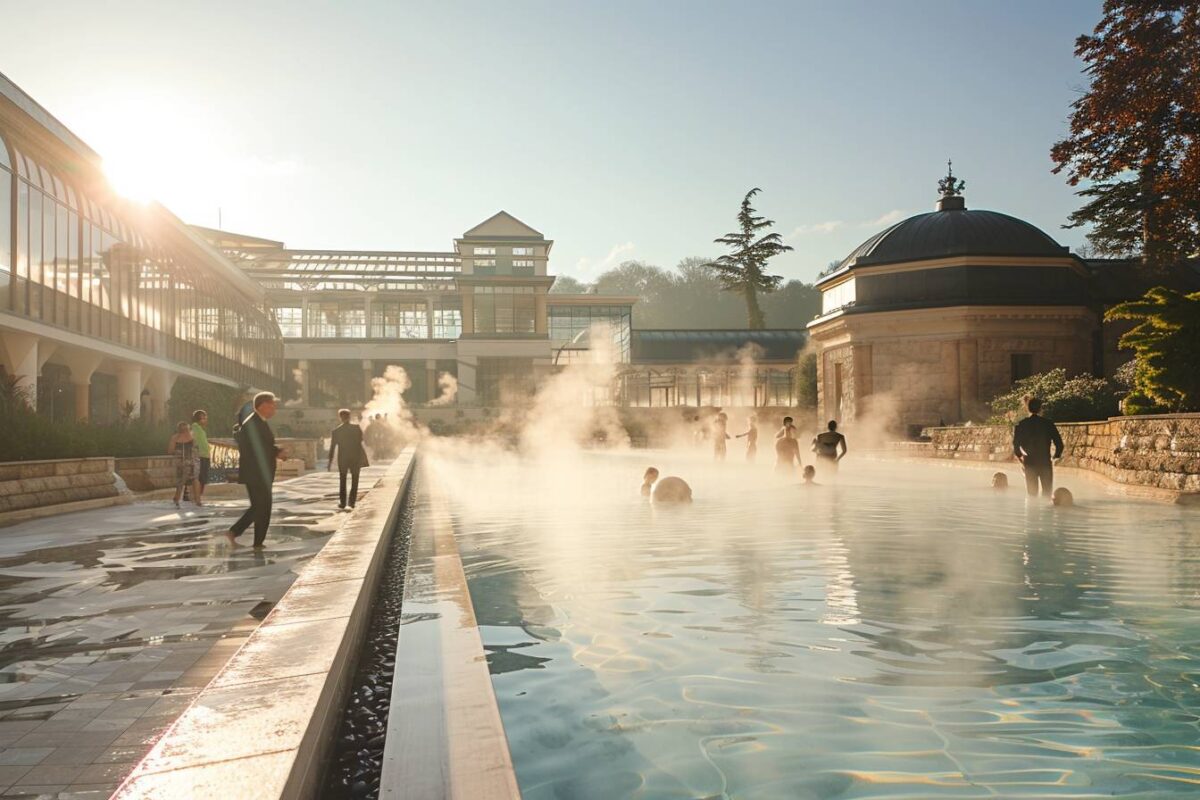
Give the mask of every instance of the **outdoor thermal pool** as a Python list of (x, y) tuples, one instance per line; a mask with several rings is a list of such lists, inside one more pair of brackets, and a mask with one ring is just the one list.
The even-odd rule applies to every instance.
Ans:
[[(627, 455), (585, 455), (550, 464), (428, 459), (433, 479), (449, 495), (458, 541), (520, 787), (526, 798), (846, 798), (1196, 796), (1200, 791), (1200, 623), (1200, 565), (1195, 554), (1200, 517), (1182, 508), (1116, 499), (1074, 478), (1075, 509), (1026, 504), (1022, 489), (989, 490), (990, 469), (846, 460), (837, 483), (811, 488), (775, 478), (769, 458), (749, 468), (733, 452), (719, 467), (698, 456), (643, 452)], [(652, 508), (638, 496), (641, 473), (650, 464), (691, 481), (697, 502), (687, 508)]]

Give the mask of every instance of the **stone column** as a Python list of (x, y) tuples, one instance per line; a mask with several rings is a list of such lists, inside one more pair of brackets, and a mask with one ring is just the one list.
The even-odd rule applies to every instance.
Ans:
[(427, 339), (434, 339), (434, 299), (431, 297), (425, 299), (426, 313), (427, 321), (426, 319)]
[(547, 295), (543, 292), (538, 291), (535, 295), (535, 333), (540, 334), (546, 334), (548, 329)]
[(374, 372), (373, 361), (368, 359), (363, 359), (362, 362), (363, 373), (364, 401), (369, 402), (374, 396), (374, 391), (372, 385), (372, 379), (375, 377)]
[(458, 367), (458, 392), (457, 396), (459, 405), (474, 405), (476, 401), (476, 371), (478, 363), (478, 358), (473, 356), (460, 356), (457, 363)]
[[(151, 420), (156, 422), (167, 421), (168, 403), (177, 375), (166, 370), (156, 369), (151, 371), (145, 383), (150, 392), (149, 407)], [(172, 420), (172, 422), (185, 421), (190, 421), (190, 416), (187, 420)], [(188, 414), (195, 409), (183, 409)]]
[(75, 419), (80, 420), (86, 420), (90, 418), (90, 388), (91, 378), (103, 359), (102, 355), (86, 351), (78, 350), (63, 355), (59, 358), (70, 370), (75, 396)]
[(26, 400), (31, 408), (37, 409), (37, 377), (40, 369), (39, 354), (39, 340), (35, 335), (12, 332), (2, 332), (0, 336), (0, 356), (8, 374), (16, 377), (18, 387), (24, 391)]
[(301, 405), (305, 407), (311, 407), (310, 372), (309, 363), (307, 359), (298, 361), (299, 379), (300, 387), (300, 397)]
[(971, 338), (959, 341), (959, 422), (963, 421), (971, 417), (980, 407), (978, 370), (979, 372), (978, 347), (978, 339)]
[[(462, 335), (474, 334), (474, 321), (473, 317), (474, 301), (474, 294), (470, 291), (464, 291), (461, 295), (462, 313)], [(474, 380), (472, 376), (472, 388), (474, 384)]]
[(437, 363), (435, 359), (426, 359), (425, 362), (427, 393), (426, 402), (434, 401), (439, 395), (439, 388), (437, 382)]
[(861, 417), (870, 411), (870, 396), (873, 392), (872, 350), (870, 345), (854, 345), (852, 349), (852, 377), (854, 389), (853, 398), (853, 417)]
[(117, 393), (118, 413), (123, 416), (127, 407), (132, 404), (132, 417), (136, 418), (140, 413), (140, 397), (143, 384), (142, 367), (137, 363), (122, 362), (117, 369)]

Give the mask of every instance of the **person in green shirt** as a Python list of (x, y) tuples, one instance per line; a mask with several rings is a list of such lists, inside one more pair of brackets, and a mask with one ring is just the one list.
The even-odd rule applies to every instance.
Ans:
[[(208, 416), (206, 410), (196, 410), (192, 416), (191, 432), (194, 442), (194, 451), (199, 463), (198, 476), (199, 489), (201, 496), (209, 481), (210, 457), (210, 447), (206, 431)], [(197, 497), (195, 501), (199, 502), (201, 498)]]

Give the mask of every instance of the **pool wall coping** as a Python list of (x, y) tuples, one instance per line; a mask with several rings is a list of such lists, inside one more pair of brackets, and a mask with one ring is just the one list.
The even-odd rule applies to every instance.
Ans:
[(382, 769), (380, 797), (386, 800), (427, 800), (434, 797), (467, 800), (517, 800), (521, 797), (456, 539), (447, 498), (434, 481), (421, 480), (414, 514)]
[(413, 478), (414, 454), (411, 447), (399, 456), (325, 545), (304, 567), (290, 588), (233, 657), (179, 717), (116, 792), (112, 798), (245, 798), (317, 798), (357, 659), (369, 623), (375, 587), (382, 572), (404, 494)]

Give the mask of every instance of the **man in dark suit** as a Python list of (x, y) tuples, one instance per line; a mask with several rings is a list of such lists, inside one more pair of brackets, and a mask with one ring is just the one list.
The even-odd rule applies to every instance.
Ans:
[[(1039, 482), (1044, 497), (1051, 498), (1053, 494), (1053, 462), (1063, 456), (1064, 443), (1055, 424), (1041, 416), (1042, 401), (1035, 397), (1028, 397), (1025, 402), (1030, 415), (1015, 426), (1013, 438), (1013, 451), (1016, 458), (1023, 466), (1028, 496), (1037, 497)], [(1051, 455), (1051, 446), (1055, 449)]]
[(276, 398), (271, 392), (262, 392), (255, 395), (253, 402), (253, 412), (243, 419), (235, 436), (239, 451), (239, 479), (246, 487), (251, 505), (226, 534), (232, 546), (237, 544), (236, 539), (253, 521), (254, 527), (254, 548), (263, 548), (272, 510), (272, 489), (277, 463), (282, 451), (275, 444), (275, 437), (267, 421), (276, 413)]
[[(359, 426), (351, 424), (351, 412), (347, 409), (342, 409), (337, 412), (342, 423), (331, 432), (331, 441), (327, 469), (331, 469), (334, 455), (336, 450), (340, 478), (339, 489), (339, 509), (354, 508), (357, 497), (360, 469), (369, 465), (363, 442), (363, 432)], [(347, 496), (347, 473), (351, 475), (351, 488)]]

